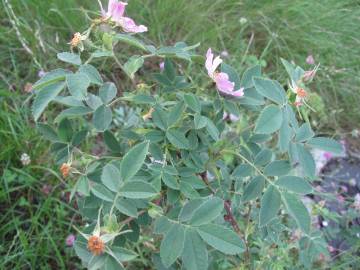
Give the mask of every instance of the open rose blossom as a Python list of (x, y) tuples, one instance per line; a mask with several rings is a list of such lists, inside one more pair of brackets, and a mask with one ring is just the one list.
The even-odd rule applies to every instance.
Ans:
[(116, 0), (109, 0), (108, 6), (108, 10), (106, 12), (103, 8), (100, 2), (102, 16), (103, 16), (105, 20), (107, 19), (111, 19), (111, 21), (115, 22), (118, 26), (122, 27), (125, 32), (134, 33), (138, 33), (145, 32), (148, 30), (146, 26), (142, 25), (136, 25), (136, 24), (133, 19), (124, 16), (125, 10), (127, 3)]
[(223, 72), (217, 72), (216, 70), (221, 63), (222, 63), (222, 59), (218, 55), (214, 60), (214, 55), (212, 52), (211, 48), (209, 48), (206, 55), (206, 59), (205, 66), (207, 70), (209, 76), (216, 84), (217, 89), (222, 93), (236, 97), (242, 97), (244, 94), (243, 89), (244, 91), (244, 87), (234, 91), (235, 85), (235, 83), (230, 81), (229, 78), (228, 74), (227, 74)]

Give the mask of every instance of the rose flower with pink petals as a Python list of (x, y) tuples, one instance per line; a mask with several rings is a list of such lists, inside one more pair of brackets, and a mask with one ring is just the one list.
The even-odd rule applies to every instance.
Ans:
[(223, 72), (217, 72), (216, 70), (221, 63), (222, 63), (222, 59), (218, 55), (214, 60), (214, 55), (212, 52), (211, 48), (209, 48), (206, 55), (206, 59), (205, 66), (207, 70), (209, 76), (216, 84), (217, 89), (222, 93), (236, 97), (242, 97), (244, 94), (243, 89), (244, 91), (244, 87), (234, 91), (235, 85), (235, 83), (230, 81), (229, 78), (228, 74), (227, 74)]
[(119, 26), (123, 28), (124, 32), (135, 33), (140, 33), (145, 32), (148, 30), (146, 26), (142, 25), (136, 25), (136, 24), (133, 19), (124, 16), (125, 10), (127, 3), (121, 1), (115, 0), (109, 0), (107, 13), (105, 10), (104, 10), (100, 2), (102, 16), (106, 19), (110, 19), (114, 22)]

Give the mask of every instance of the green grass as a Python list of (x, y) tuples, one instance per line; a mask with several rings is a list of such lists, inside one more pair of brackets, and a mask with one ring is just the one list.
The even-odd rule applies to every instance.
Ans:
[[(51, 265), (57, 269), (69, 269), (77, 260), (68, 260), (75, 254), (69, 249), (65, 249), (65, 238), (72, 230), (71, 225), (74, 211), (71, 205), (67, 203), (65, 197), (67, 189), (65, 184), (61, 182), (58, 174), (50, 168), (51, 166), (48, 161), (48, 144), (41, 140), (29, 118), (30, 116), (29, 110), (20, 97), (13, 93), (11, 97), (6, 97), (6, 92), (0, 90), (0, 139), (1, 143), (0, 160), (0, 200), (1, 204), (0, 211), (0, 269), (49, 269)], [(22, 153), (29, 153), (32, 162), (27, 166), (21, 165), (20, 158)], [(53, 188), (48, 195), (43, 192), (44, 185), (49, 185)]]
[[(360, 100), (360, 91), (358, 86), (360, 82), (360, 35), (358, 29), (360, 21), (360, 2), (355, 0), (333, 0), (323, 1), (301, 0), (254, 1), (250, 0), (217, 0), (213, 1), (201, 0), (191, 1), (165, 0), (151, 1), (131, 0), (127, 11), (138, 21), (149, 26), (149, 32), (143, 36), (162, 44), (171, 44), (182, 39), (191, 43), (202, 42), (200, 52), (204, 53), (209, 46), (220, 51), (226, 50), (230, 53), (230, 61), (241, 70), (245, 65), (253, 62), (253, 55), (267, 63), (266, 70), (276, 78), (281, 77), (285, 83), (284, 70), (279, 61), (280, 57), (287, 58), (305, 67), (312, 68), (304, 62), (308, 54), (313, 54), (317, 62), (322, 65), (312, 89), (321, 95), (326, 103), (331, 127), (340, 128), (350, 131), (356, 124), (360, 123), (360, 113), (356, 106)], [(47, 70), (54, 66), (54, 56), (57, 51), (67, 49), (67, 43), (73, 32), (85, 30), (89, 20), (98, 10), (97, 1), (56, 0), (52, 2), (35, 0), (20, 0), (16, 1), (2, 0), (4, 2), (11, 2), (15, 16), (13, 20), (19, 30), (21, 37), (33, 54), (27, 53), (20, 44), (18, 36), (7, 17), (12, 14), (9, 8), (0, 11), (2, 19), (0, 41), (0, 59), (4, 64), (0, 70), (1, 77), (6, 78), (7, 84), (23, 85), (27, 81), (32, 81), (39, 68)], [(246, 24), (240, 24), (240, 18), (246, 18)]]
[[(74, 32), (85, 30), (89, 20), (98, 9), (97, 1), (63, 0), (3, 0), (0, 13), (0, 90), (0, 138), (0, 173), (1, 179), (0, 201), (1, 205), (0, 248), (0, 269), (69, 269), (76, 260), (71, 252), (64, 247), (64, 239), (71, 230), (71, 219), (74, 213), (60, 195), (67, 187), (60, 185), (56, 172), (46, 169), (53, 167), (47, 156), (48, 144), (42, 140), (36, 132), (29, 111), (28, 95), (23, 92), (24, 84), (35, 81), (39, 69), (50, 70), (57, 65), (55, 54), (68, 48), (67, 43)], [(359, 127), (360, 113), (358, 106), (360, 99), (360, 36), (359, 32), (360, 18), (360, 2), (356, 0), (330, 0), (324, 1), (302, 0), (241, 0), (195, 0), (191, 1), (169, 0), (144, 1), (140, 0), (131, 0), (127, 11), (138, 22), (149, 26), (149, 32), (143, 36), (157, 43), (169, 45), (181, 40), (191, 43), (202, 42), (199, 52), (204, 54), (209, 46), (219, 52), (226, 50), (229, 54), (227, 61), (241, 70), (252, 63), (260, 61), (266, 63), (266, 71), (274, 78), (286, 82), (285, 74), (279, 60), (283, 57), (309, 68), (305, 61), (308, 54), (313, 54), (316, 60), (321, 63), (321, 68), (311, 88), (323, 98), (327, 117), (321, 125), (343, 133)], [(24, 169), (19, 160), (21, 152), (28, 152), (34, 162)], [(44, 183), (56, 186), (52, 194), (47, 196), (40, 191)], [(240, 18), (245, 18), (248, 22), (241, 24)]]

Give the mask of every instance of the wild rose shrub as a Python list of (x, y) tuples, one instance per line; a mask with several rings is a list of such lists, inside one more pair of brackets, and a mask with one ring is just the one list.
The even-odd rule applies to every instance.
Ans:
[[(311, 181), (315, 179), (315, 164), (309, 148), (318, 148), (333, 152), (341, 152), (341, 145), (332, 139), (316, 137), (308, 122), (302, 123), (301, 106), (306, 106), (307, 89), (306, 84), (314, 77), (316, 70), (307, 71), (282, 59), (289, 76), (290, 86), (287, 92), (279, 82), (263, 75), (259, 65), (249, 68), (240, 76), (236, 70), (214, 55), (211, 49), (207, 50), (206, 59), (194, 51), (199, 45), (189, 46), (183, 42), (167, 47), (154, 47), (133, 34), (146, 31), (147, 27), (136, 23), (124, 15), (126, 4), (115, 0), (109, 3), (107, 12), (102, 8), (102, 17), (94, 19), (89, 29), (83, 33), (76, 33), (70, 43), (71, 51), (57, 54), (64, 67), (49, 72), (32, 86), (36, 94), (33, 104), (33, 115), (38, 124), (39, 131), (52, 142), (51, 152), (63, 175), (72, 187), (71, 200), (75, 200), (85, 227), (79, 228), (74, 247), (84, 266), (90, 269), (143, 269), (151, 263), (157, 270), (166, 268), (195, 270), (204, 269), (228, 269), (235, 266), (244, 269), (294, 265), (310, 267), (319, 257), (328, 255), (321, 233), (312, 227), (309, 212), (300, 198), (312, 192)], [(114, 61), (128, 78), (120, 82), (128, 85), (127, 92), (119, 93), (114, 83), (103, 79), (100, 69), (106, 61)], [(56, 102), (61, 111), (54, 119), (41, 117), (48, 104)], [(144, 61), (164, 61), (163, 70), (143, 68)], [(89, 145), (106, 145), (106, 150), (97, 155), (90, 153)], [(116, 46), (125, 47), (135, 55), (117, 54)], [(137, 85), (140, 68), (144, 83)], [(120, 59), (128, 59), (123, 65)]]

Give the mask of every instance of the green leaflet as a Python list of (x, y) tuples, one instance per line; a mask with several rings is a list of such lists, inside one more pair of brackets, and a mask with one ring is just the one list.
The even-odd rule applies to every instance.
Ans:
[(166, 133), (166, 137), (170, 142), (172, 144), (176, 147), (180, 148), (181, 149), (187, 149), (190, 147), (188, 139), (185, 137), (184, 133), (178, 130), (174, 129), (169, 129)]
[(234, 255), (235, 254), (241, 253), (245, 250), (245, 246), (243, 242), (236, 233), (229, 229), (225, 227), (219, 225), (211, 224), (207, 224), (209, 225), (204, 225), (197, 228), (197, 231), (203, 240), (211, 246), (216, 249), (226, 254)]
[(138, 180), (134, 181), (127, 182), (120, 188), (119, 193), (122, 196), (127, 198), (138, 199), (143, 199), (150, 198), (154, 196), (158, 193), (156, 189), (150, 184), (146, 182)]
[(257, 176), (251, 180), (250, 179), (250, 183), (246, 186), (242, 197), (242, 201), (245, 202), (255, 199), (260, 196), (265, 186), (265, 178), (262, 176)]
[(121, 176), (118, 168), (114, 165), (110, 163), (104, 167), (102, 172), (101, 179), (102, 183), (109, 189), (112, 191), (116, 192), (118, 191), (120, 186), (122, 183)]
[(124, 65), (124, 70), (128, 76), (132, 79), (133, 79), (136, 72), (143, 66), (144, 62), (144, 58), (140, 56), (135, 55), (131, 57), (130, 58)]
[(208, 270), (208, 255), (207, 248), (204, 242), (196, 231), (192, 229), (187, 229), (185, 233), (185, 242), (183, 251), (182, 256), (182, 260), (183, 264), (187, 270)]
[(108, 104), (109, 103), (115, 98), (117, 93), (117, 89), (114, 83), (108, 83), (110, 82), (106, 83), (105, 83), (100, 87), (99, 92), (99, 96), (104, 104)]
[(68, 63), (76, 65), (81, 65), (81, 60), (79, 55), (74, 53), (66, 52), (62, 52), (57, 54), (57, 58), (62, 61)]
[(71, 95), (77, 99), (79, 100), (83, 100), (86, 98), (87, 94), (87, 89), (90, 85), (90, 81), (87, 75), (83, 73), (79, 72), (78, 72), (74, 74), (69, 74), (66, 76), (66, 80), (67, 86)]
[(295, 220), (297, 224), (304, 232), (308, 234), (310, 231), (310, 222), (311, 224), (310, 216), (306, 207), (305, 206), (298, 197), (294, 194), (287, 193), (283, 193), (282, 196), (283, 201), (289, 213)]
[(286, 101), (286, 95), (285, 91), (280, 84), (276, 81), (271, 80), (263, 78), (253, 78), (253, 82), (256, 89), (260, 94), (274, 102), (280, 105), (284, 104)]
[(99, 131), (104, 131), (108, 129), (109, 128), (112, 121), (112, 112), (110, 108), (104, 105), (102, 105), (98, 107), (95, 112), (94, 112), (92, 121), (95, 128)]
[(45, 86), (37, 93), (34, 101), (32, 107), (32, 113), (35, 120), (36, 122), (40, 116), (50, 102), (54, 100), (59, 93), (63, 90), (65, 86), (65, 82), (59, 82)]
[(338, 142), (332, 139), (323, 137), (317, 137), (309, 140), (307, 143), (309, 146), (327, 151), (337, 154), (341, 154), (343, 152), (343, 148), (341, 144)]
[(149, 142), (145, 141), (131, 148), (126, 154), (123, 159), (121, 163), (120, 170), (121, 180), (126, 181), (133, 177), (140, 169), (142, 166), (148, 153), (149, 146)]
[(268, 134), (272, 133), (280, 129), (283, 120), (282, 113), (279, 107), (274, 105), (269, 105), (263, 109), (258, 118), (256, 122), (255, 128), (255, 132), (257, 133)]
[(289, 161), (285, 160), (277, 160), (272, 162), (265, 167), (264, 172), (267, 176), (280, 176), (285, 175), (289, 173), (291, 169), (291, 165), (290, 165)]
[(304, 179), (300, 177), (294, 176), (283, 176), (278, 179), (275, 183), (277, 185), (288, 190), (299, 194), (308, 194), (312, 192), (312, 188), (310, 184)]
[(260, 220), (259, 226), (263, 226), (267, 225), (270, 221), (276, 217), (278, 212), (280, 208), (281, 198), (280, 192), (272, 185), (269, 185), (261, 199), (261, 205), (259, 217), (259, 222)]
[(190, 220), (190, 224), (194, 226), (197, 226), (210, 223), (213, 220), (220, 215), (224, 207), (223, 204), (223, 200), (217, 197), (213, 197), (206, 200), (195, 210)]
[(180, 257), (183, 251), (185, 238), (185, 231), (184, 227), (178, 224), (172, 224), (170, 229), (166, 234), (162, 242), (161, 241), (160, 252), (161, 260), (166, 267), (168, 267), (174, 263), (178, 257)]

